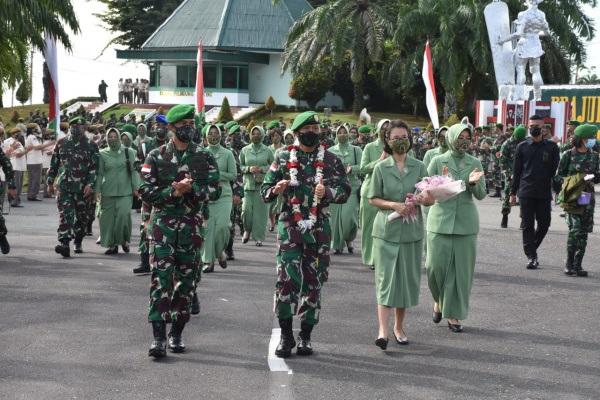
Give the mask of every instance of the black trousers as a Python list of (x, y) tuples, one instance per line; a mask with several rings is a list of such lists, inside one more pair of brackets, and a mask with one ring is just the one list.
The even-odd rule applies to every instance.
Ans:
[[(521, 211), (521, 216), (523, 224), (523, 246), (525, 254), (528, 258), (532, 258), (537, 257), (537, 250), (548, 232), (551, 222), (551, 199), (543, 199), (523, 197), (519, 198)], [(537, 221), (537, 228), (534, 226)]]

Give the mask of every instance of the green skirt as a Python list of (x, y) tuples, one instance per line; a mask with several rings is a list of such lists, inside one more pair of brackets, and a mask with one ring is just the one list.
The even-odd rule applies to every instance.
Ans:
[(212, 263), (220, 256), (227, 246), (230, 236), (230, 217), (232, 206), (232, 196), (227, 196), (213, 203), (209, 203), (209, 218), (207, 222), (207, 227), (202, 249), (201, 257), (203, 263)]
[(365, 196), (361, 196), (360, 211), (361, 241), (361, 248), (362, 260), (364, 265), (374, 265), (373, 260), (373, 253), (372, 249), (373, 245), (372, 230), (375, 218), (379, 209), (369, 204), (368, 200)]
[(100, 208), (99, 219), (101, 243), (102, 247), (114, 247), (130, 241), (131, 237), (132, 221), (131, 217), (132, 199), (132, 195), (127, 196), (102, 196), (100, 204)]
[(264, 202), (263, 202), (259, 191), (252, 191), (249, 190), (245, 191), (242, 206), (242, 213), (241, 215), (245, 231), (251, 232), (251, 239), (255, 241), (263, 241), (265, 240), (268, 215), (268, 205)]
[(444, 318), (454, 318), (460, 320), (466, 319), (469, 309), (469, 299), (473, 281), (476, 258), (477, 235), (450, 235), (427, 232), (427, 259), (426, 263), (429, 288), (435, 301), (438, 302)]
[(358, 229), (359, 203), (355, 190), (353, 190), (348, 200), (345, 204), (332, 204), (329, 206), (331, 214), (330, 222), (331, 221), (332, 238), (331, 247), (332, 250), (343, 250), (347, 241), (352, 241), (356, 238)]
[(375, 268), (375, 280), (377, 304), (397, 308), (407, 308), (418, 305), (420, 289), (422, 253), (423, 240), (407, 243), (392, 243), (379, 238), (373, 238), (373, 257)]

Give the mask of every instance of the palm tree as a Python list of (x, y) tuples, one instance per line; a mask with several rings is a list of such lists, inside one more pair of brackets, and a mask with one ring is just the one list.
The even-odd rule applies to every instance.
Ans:
[(27, 68), (25, 67), (30, 47), (42, 50), (44, 46), (44, 38), (46, 33), (54, 37), (70, 51), (71, 43), (65, 28), (69, 28), (75, 33), (79, 33), (79, 26), (70, 0), (0, 0), (0, 52), (0, 96), (4, 83), (10, 88), (16, 87), (17, 83), (26, 79)]
[(314, 64), (323, 62), (324, 58), (330, 57), (334, 66), (342, 65), (346, 56), (350, 57), (351, 80), (354, 88), (353, 112), (358, 115), (363, 105), (364, 84), (366, 72), (370, 62), (378, 62), (381, 58), (387, 34), (391, 31), (391, 25), (382, 6), (385, 0), (334, 0), (316, 8), (297, 20), (290, 30), (284, 48), (282, 72), (289, 70), (294, 74)]

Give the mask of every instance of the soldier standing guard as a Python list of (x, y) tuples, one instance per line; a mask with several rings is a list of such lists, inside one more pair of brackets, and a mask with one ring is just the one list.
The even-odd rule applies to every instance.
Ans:
[(58, 243), (54, 251), (66, 258), (70, 256), (70, 240), (74, 238), (75, 253), (82, 253), (82, 241), (86, 233), (89, 216), (89, 202), (93, 200), (94, 194), (93, 189), (96, 178), (96, 172), (99, 156), (99, 151), (96, 144), (89, 141), (85, 135), (85, 121), (82, 117), (78, 116), (70, 120), (70, 134), (58, 142), (53, 153), (47, 179), (48, 192), (51, 196), (54, 192), (55, 182), (58, 187), (57, 203), (59, 212)]
[(519, 125), (514, 131), (511, 138), (504, 142), (500, 151), (500, 165), (504, 174), (505, 181), (504, 190), (504, 196), (502, 202), (502, 207), (501, 211), (502, 215), (501, 228), (507, 228), (508, 222), (508, 216), (511, 211), (511, 206), (509, 201), (510, 195), (510, 189), (512, 185), (512, 179), (514, 159), (516, 152), (516, 147), (525, 139), (527, 131), (523, 125)]
[(280, 193), (284, 199), (282, 210), (278, 223), (278, 239), (277, 266), (278, 276), (275, 293), (275, 309), (281, 329), (281, 338), (275, 353), (278, 357), (285, 358), (290, 356), (292, 350), (296, 345), (292, 328), (292, 316), (299, 313), (301, 320), (301, 329), (297, 351), (298, 355), (312, 355), (311, 334), (313, 327), (319, 322), (321, 287), (327, 280), (330, 257), (329, 252), (331, 237), (328, 206), (333, 203), (342, 204), (346, 202), (351, 191), (344, 167), (339, 158), (319, 144), (319, 126), (317, 114), (309, 110), (297, 116), (291, 128), (299, 140), (299, 146), (290, 145), (286, 151), (280, 151), (265, 178), (261, 191), (262, 198), (267, 202), (275, 201)]
[(7, 230), (3, 213), (4, 198), (6, 190), (6, 186), (8, 186), (8, 192), (14, 199), (16, 196), (16, 187), (14, 183), (14, 172), (9, 158), (4, 153), (0, 147), (0, 167), (5, 177), (4, 181), (0, 181), (0, 249), (4, 255), (10, 253), (10, 246), (6, 237), (7, 233)]
[(170, 350), (176, 353), (183, 352), (185, 348), (181, 336), (183, 330), (190, 317), (190, 307), (198, 265), (197, 254), (203, 243), (202, 231), (203, 217), (202, 210), (209, 200), (217, 200), (221, 193), (218, 167), (213, 156), (190, 141), (195, 133), (194, 120), (194, 107), (190, 105), (179, 105), (172, 108), (167, 115), (168, 128), (175, 133), (170, 142), (150, 152), (141, 170), (143, 182), (140, 188), (141, 198), (153, 208), (151, 220), (152, 228), (151, 242), (152, 270), (150, 293), (149, 318), (153, 328), (154, 339), (148, 355), (157, 358), (166, 356), (166, 323), (172, 322), (168, 345)]

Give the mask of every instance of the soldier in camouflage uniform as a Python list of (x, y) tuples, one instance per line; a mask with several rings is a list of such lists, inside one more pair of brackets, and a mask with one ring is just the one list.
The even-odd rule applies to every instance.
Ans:
[(527, 131), (523, 125), (519, 125), (514, 131), (512, 137), (503, 143), (500, 151), (501, 155), (499, 160), (505, 179), (504, 194), (501, 211), (502, 215), (501, 228), (507, 228), (508, 222), (508, 216), (511, 211), (511, 206), (509, 201), (512, 184), (512, 179), (514, 160), (517, 146), (525, 139)]
[(575, 129), (581, 124), (576, 120), (572, 120), (568, 122), (567, 126), (567, 130), (566, 141), (559, 146), (560, 150), (561, 153), (565, 151), (570, 150), (572, 147), (572, 140), (574, 135)]
[[(149, 225), (152, 208), (148, 203), (142, 201), (140, 232), (140, 238), (138, 246), (141, 262), (137, 268), (133, 269), (133, 273), (150, 273), (149, 249), (148, 225)], [(142, 143), (138, 144), (138, 160), (144, 161), (149, 153), (154, 149), (166, 144), (168, 137), (167, 121), (164, 115), (158, 115), (155, 119), (155, 123), (152, 129), (152, 137)]]
[[(575, 130), (572, 142), (574, 147), (562, 154), (557, 172), (557, 180), (561, 183), (567, 179), (574, 179), (583, 185), (583, 192), (592, 193), (588, 204), (580, 205), (576, 200), (574, 205), (566, 203), (564, 191), (566, 182), (563, 186), (563, 191), (559, 197), (562, 202), (561, 206), (565, 209), (567, 223), (569, 230), (567, 244), (567, 258), (565, 268), (565, 274), (569, 276), (587, 276), (587, 272), (582, 268), (582, 261), (586, 250), (588, 234), (593, 231), (595, 202), (594, 193), (594, 184), (600, 183), (600, 165), (599, 154), (591, 149), (596, 145), (596, 134), (598, 129), (595, 125), (579, 125)], [(585, 180), (586, 175), (592, 175), (591, 179)]]
[[(491, 138), (484, 137), (479, 143), (479, 147), (477, 153), (477, 158), (481, 161), (485, 177), (486, 182), (493, 182), (493, 158), (494, 156), (491, 149), (493, 144), (493, 142)], [(490, 185), (486, 184), (486, 192), (489, 193)]]
[[(340, 159), (319, 145), (319, 127), (316, 112), (308, 111), (297, 116), (291, 128), (295, 133), (300, 144), (290, 150), (280, 151), (266, 176), (261, 189), (261, 195), (265, 202), (274, 202), (281, 193), (284, 200), (278, 223), (277, 280), (275, 294), (275, 308), (281, 330), (280, 342), (275, 352), (278, 357), (289, 357), (296, 344), (292, 329), (292, 318), (294, 314), (300, 314), (301, 326), (297, 355), (312, 355), (311, 336), (313, 326), (319, 322), (321, 290), (322, 286), (327, 280), (330, 257), (329, 253), (331, 238), (328, 205), (332, 203), (341, 204), (346, 202), (351, 191), (344, 167)], [(316, 176), (322, 168), (322, 178)]]
[(493, 185), (495, 192), (489, 197), (500, 198), (503, 186), (502, 172), (501, 167), (500, 157), (500, 153), (502, 145), (507, 139), (507, 137), (503, 131), (503, 124), (496, 124), (496, 128), (495, 133), (496, 137), (494, 143), (492, 147), (493, 161)]
[(53, 153), (47, 179), (48, 191), (51, 196), (54, 192), (56, 182), (58, 189), (57, 203), (59, 212), (58, 243), (54, 251), (66, 258), (70, 256), (70, 240), (74, 238), (75, 253), (82, 253), (82, 241), (85, 235), (90, 215), (89, 207), (94, 197), (93, 189), (96, 178), (96, 173), (99, 157), (99, 151), (97, 145), (85, 137), (85, 120), (81, 117), (76, 117), (70, 120), (70, 134), (58, 142)]
[(8, 192), (12, 198), (16, 198), (16, 187), (14, 181), (14, 173), (10, 159), (4, 153), (0, 147), (0, 165), (5, 177), (5, 181), (0, 181), (0, 249), (4, 255), (10, 253), (10, 246), (6, 236), (7, 234), (7, 230), (3, 213), (4, 198), (8, 187)]
[(240, 232), (243, 232), (243, 224), (241, 216), (241, 206), (244, 195), (243, 184), (243, 176), (239, 157), (241, 149), (246, 145), (241, 138), (240, 126), (236, 124), (228, 126), (228, 135), (227, 148), (232, 151), (236, 163), (237, 175), (236, 180), (231, 183), (233, 198), (233, 203), (230, 218), (230, 237), (229, 242), (225, 250), (226, 256), (228, 261), (233, 261), (235, 258), (233, 247), (235, 236), (235, 228), (236, 224), (239, 226)]
[(175, 133), (170, 142), (150, 152), (141, 170), (143, 182), (139, 190), (143, 200), (153, 207), (151, 220), (152, 228), (150, 252), (152, 265), (149, 312), (148, 320), (152, 323), (154, 338), (148, 355), (157, 358), (166, 356), (166, 323), (172, 322), (168, 345), (172, 352), (183, 352), (185, 348), (181, 336), (183, 330), (190, 317), (190, 305), (194, 287), (194, 281), (198, 268), (198, 259), (197, 254), (203, 243), (202, 231), (203, 217), (202, 211), (209, 200), (216, 200), (220, 197), (219, 173), (215, 159), (212, 155), (191, 142), (196, 130), (194, 126), (194, 107), (190, 105), (180, 105), (172, 108), (167, 115), (168, 128)]

